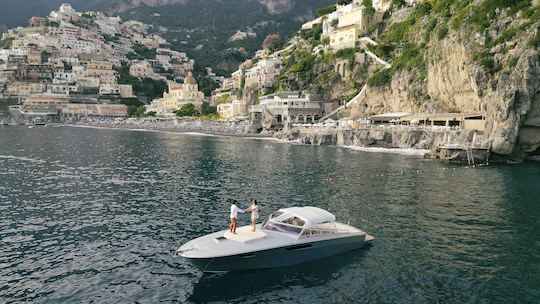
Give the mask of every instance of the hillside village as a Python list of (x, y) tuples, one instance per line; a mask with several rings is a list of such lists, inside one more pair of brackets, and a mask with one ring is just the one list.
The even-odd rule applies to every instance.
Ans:
[(21, 100), (20, 111), (25, 114), (42, 115), (59, 115), (81, 116), (92, 115), (110, 117), (128, 117), (128, 105), (141, 105), (140, 100), (156, 98), (167, 87), (166, 83), (181, 83), (191, 72), (195, 63), (185, 53), (172, 50), (166, 47), (167, 41), (158, 35), (152, 33), (150, 26), (136, 21), (123, 21), (118, 17), (110, 17), (98, 12), (79, 13), (68, 4), (63, 4), (58, 11), (52, 11), (48, 17), (32, 17), (29, 21), (28, 27), (21, 27), (9, 30), (2, 36), (0, 52), (0, 98)]
[[(344, 80), (350, 77), (351, 64), (349, 59), (354, 57), (353, 64), (361, 65), (371, 59), (380, 68), (387, 68), (391, 65), (370, 51), (369, 46), (378, 44), (368, 37), (368, 32), (373, 32), (383, 20), (384, 15), (392, 8), (392, 0), (351, 0), (349, 1), (339, 1), (334, 5), (318, 10), (319, 17), (304, 24), (298, 34), (282, 47), (271, 51), (271, 47), (259, 51), (254, 58), (245, 62), (223, 82), (222, 87), (213, 94), (213, 101), (217, 106), (219, 114), (226, 118), (242, 118), (251, 115), (256, 120), (263, 120), (264, 128), (268, 129), (274, 126), (278, 128), (285, 123), (313, 123), (333, 112), (360, 92), (359, 83), (353, 90), (353, 96), (348, 96), (347, 88), (336, 88), (346, 94), (337, 99), (323, 96), (314, 90), (301, 91), (296, 79), (286, 72), (292, 68), (297, 74), (308, 71), (308, 65), (313, 65), (317, 57), (324, 61), (333, 56), (338, 58), (333, 66), (335, 74)], [(409, 0), (402, 3), (403, 7), (412, 7), (418, 4), (418, 0)], [(301, 50), (303, 58), (295, 58), (296, 50)], [(302, 88), (307, 89), (309, 85), (302, 85)], [(306, 58), (310, 62), (302, 62)]]
[(253, 58), (243, 63), (212, 97), (221, 116), (234, 118), (251, 117), (251, 131), (277, 132), (276, 136), (306, 143), (423, 148), (441, 152), (438, 156), (452, 159), (466, 152), (469, 160), (474, 151), (484, 155), (489, 151), (517, 160), (540, 153), (538, 114), (538, 64), (540, 41), (540, 4), (537, 0), (503, 1), (421, 1), (339, 0), (336, 4), (317, 10), (318, 18), (304, 24), (299, 32), (289, 41), (274, 40)]
[[(147, 25), (136, 21), (125, 21), (96, 12), (78, 13), (66, 3), (46, 18), (32, 17), (28, 27), (13, 29), (4, 34), (0, 43), (0, 73), (1, 97), (19, 98), (21, 105), (16, 109), (23, 114), (42, 115), (121, 117), (152, 117), (151, 122), (170, 123), (176, 128), (190, 120), (215, 121), (211, 131), (221, 133), (232, 125), (235, 132), (272, 134), (280, 138), (318, 144), (382, 145), (391, 147), (431, 149), (449, 148), (448, 157), (473, 149), (507, 155), (519, 160), (531, 153), (539, 153), (537, 110), (537, 81), (540, 9), (537, 0), (522, 0), (511, 2), (471, 1), (375, 0), (339, 0), (334, 4), (317, 10), (317, 17), (305, 23), (293, 37), (286, 40), (275, 34), (268, 35), (254, 57), (244, 62), (227, 78), (217, 75), (208, 67), (205, 78), (221, 85), (206, 98), (199, 86), (202, 80), (193, 76), (194, 62), (184, 53), (167, 48), (168, 43)], [(500, 108), (508, 109), (506, 116), (500, 114)]]

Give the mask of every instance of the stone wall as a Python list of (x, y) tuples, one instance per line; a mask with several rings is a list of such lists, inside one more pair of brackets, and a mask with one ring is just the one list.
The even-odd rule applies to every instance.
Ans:
[(302, 129), (296, 128), (276, 133), (276, 137), (284, 140), (297, 141), (305, 144), (368, 147), (394, 148), (405, 149), (425, 149), (434, 150), (439, 144), (444, 143), (445, 133), (451, 134), (453, 139), (464, 142), (471, 142), (474, 133), (470, 131), (456, 130), (449, 131), (441, 130), (433, 130), (418, 128), (375, 128), (353, 129), (329, 128), (322, 128)]

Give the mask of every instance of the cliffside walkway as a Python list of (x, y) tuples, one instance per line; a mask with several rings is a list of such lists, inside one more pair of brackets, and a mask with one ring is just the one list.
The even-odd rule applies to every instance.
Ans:
[(367, 45), (378, 45), (378, 43), (368, 37), (362, 37), (361, 39), (360, 37), (361, 46), (364, 50), (366, 54), (377, 62), (384, 66), (386, 68), (390, 68), (391, 64), (388, 62), (379, 57), (375, 54), (372, 52), (368, 50)]
[[(368, 44), (374, 45), (378, 45), (378, 43), (368, 37), (361, 37), (360, 40), (362, 48), (368, 56), (385, 67), (383, 69), (391, 68), (392, 65), (388, 62), (382, 59), (372, 52), (367, 49)], [(320, 119), (321, 123), (328, 119), (335, 115), (344, 109), (361, 100), (365, 95), (367, 88), (367, 83), (362, 88), (360, 92), (349, 101), (334, 110)]]
[(365, 94), (366, 89), (367, 91), (367, 84), (365, 84), (359, 93), (349, 101), (343, 105), (337, 108), (328, 114), (322, 117), (320, 120), (322, 122), (328, 119), (339, 112), (340, 111), (346, 108), (351, 106), (352, 104), (358, 102)]

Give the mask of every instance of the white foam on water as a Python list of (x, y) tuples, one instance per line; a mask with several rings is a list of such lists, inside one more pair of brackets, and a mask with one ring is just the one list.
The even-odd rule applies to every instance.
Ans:
[(24, 161), (36, 163), (45, 163), (47, 162), (39, 159), (24, 157), (23, 157), (8, 155), (0, 155), (0, 159), (10, 159)]
[(341, 147), (345, 148), (358, 151), (376, 153), (388, 153), (405, 155), (414, 156), (422, 156), (422, 157), (426, 154), (430, 152), (430, 150), (424, 149), (419, 149), (409, 148), (405, 149), (397, 148), (393, 148), (371, 147), (348, 146), (347, 146), (343, 146)]

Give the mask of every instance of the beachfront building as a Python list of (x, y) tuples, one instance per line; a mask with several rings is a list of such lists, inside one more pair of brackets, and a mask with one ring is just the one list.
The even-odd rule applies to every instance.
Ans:
[(412, 115), (414, 113), (408, 112), (395, 112), (391, 113), (388, 113), (373, 115), (367, 118), (372, 124), (378, 124), (393, 123), (397, 124), (401, 123), (401, 119), (408, 116)]
[(190, 71), (188, 75), (184, 80), (183, 84), (170, 81), (168, 83), (168, 92), (164, 92), (163, 97), (152, 102), (147, 111), (153, 111), (161, 115), (170, 115), (175, 110), (179, 109), (184, 105), (189, 104), (193, 104), (196, 108), (200, 109), (201, 106), (204, 99), (204, 94), (198, 90), (198, 85), (196, 80), (193, 76)]
[(248, 114), (248, 110), (247, 103), (242, 100), (234, 100), (230, 102), (222, 103), (217, 105), (217, 111), (220, 116), (225, 119), (238, 119), (247, 118)]
[(91, 116), (108, 117), (128, 117), (128, 108), (126, 105), (118, 104), (106, 104), (84, 103), (67, 103), (62, 106), (61, 110), (61, 114), (66, 116), (85, 117)]
[(395, 113), (389, 113), (374, 115), (367, 118), (372, 124), (383, 124), (406, 125), (424, 127), (438, 127), (457, 128), (467, 130), (485, 131), (486, 122), (486, 115), (483, 113), (425, 113), (415, 114), (408, 112), (399, 112)]
[(293, 91), (289, 92), (281, 92), (261, 97), (260, 104), (252, 106), (250, 109), (250, 113), (260, 113), (264, 116), (269, 116), (273, 117), (274, 121), (279, 124), (287, 122), (306, 123), (312, 123), (318, 121), (322, 114), (321, 103), (317, 95), (311, 94), (304, 92)]
[(106, 117), (127, 117), (128, 115), (128, 108), (126, 105), (120, 104), (97, 104), (96, 107), (97, 116)]
[(415, 114), (403, 117), (400, 119), (403, 123), (413, 125), (436, 127), (434, 126), (455, 127), (466, 130), (484, 131), (486, 124), (486, 115), (483, 113), (435, 113), (433, 114)]
[(69, 103), (69, 99), (65, 96), (61, 95), (46, 94), (41, 96), (28, 97), (22, 105), (21, 104), (20, 111), (27, 115), (59, 115), (66, 104)]

